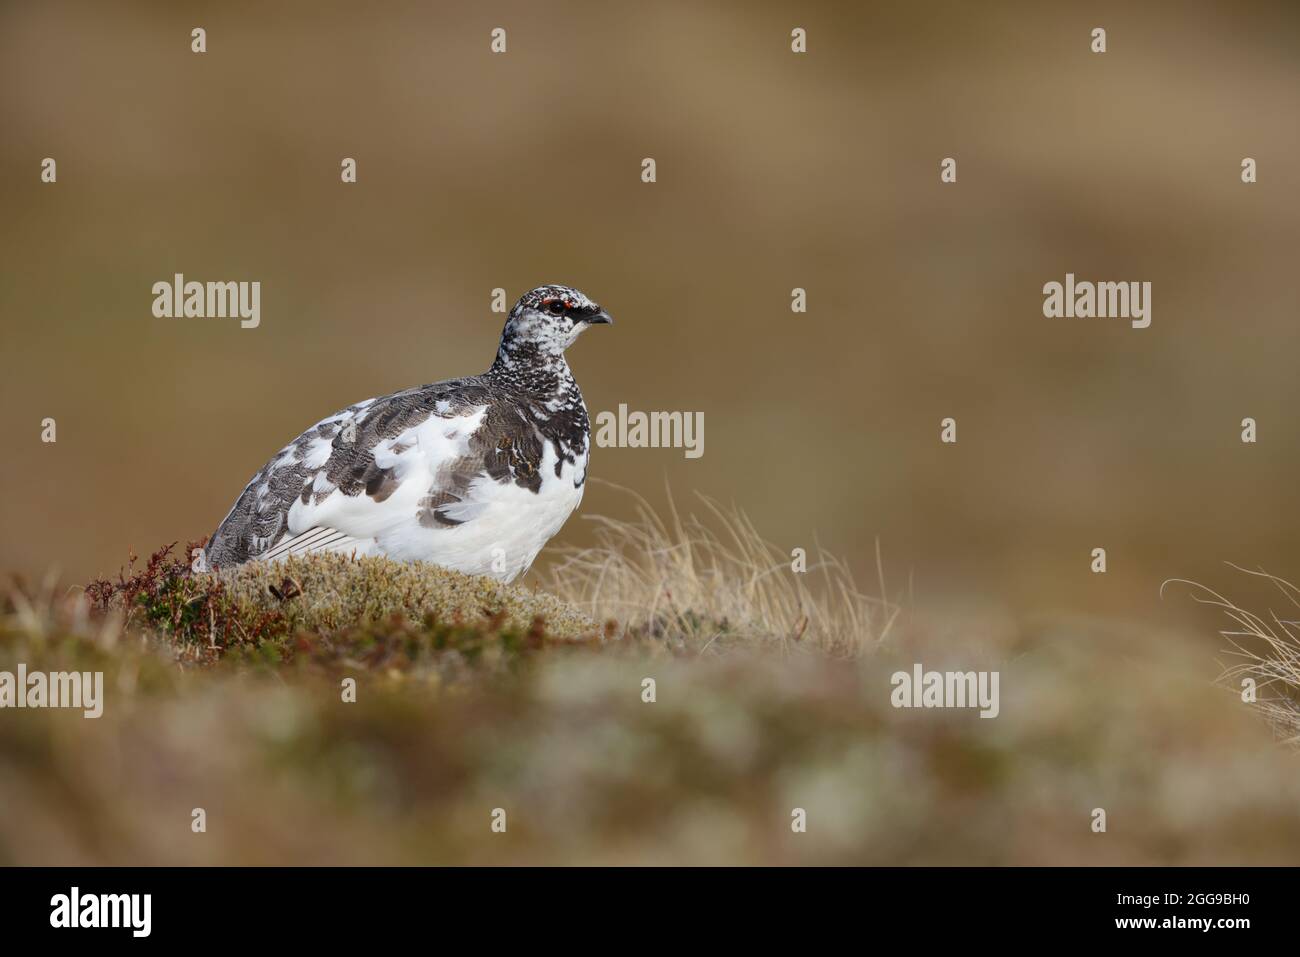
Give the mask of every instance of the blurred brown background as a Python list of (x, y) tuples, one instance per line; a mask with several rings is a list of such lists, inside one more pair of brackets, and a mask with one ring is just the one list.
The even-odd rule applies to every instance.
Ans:
[[(1296, 575), (1297, 269), (1300, 223), (1300, 8), (1293, 4), (860, 5), (645, 3), (96, 3), (85, 1), (0, 6), (0, 304), (4, 349), (0, 568), (36, 575), (56, 565), (70, 583), (115, 570), (128, 552), (210, 533), (256, 468), (308, 424), (357, 399), (487, 368), (503, 317), (488, 311), (493, 286), (514, 297), (541, 281), (572, 283), (610, 308), (618, 325), (589, 333), (569, 355), (591, 409), (703, 410), (706, 454), (687, 461), (679, 450), (596, 449), (591, 473), (663, 501), (666, 482), (680, 500), (696, 490), (745, 507), (768, 537), (789, 547), (819, 542), (870, 575), (878, 535), (891, 590), (912, 579), (918, 598), (973, 598), (1025, 613), (1048, 609), (1169, 619), (1156, 589), (1170, 575), (1222, 580), (1224, 559)], [(150, 286), (178, 271), (189, 279), (261, 281), (262, 326), (243, 331), (235, 320), (154, 319)], [(1153, 324), (1043, 318), (1041, 285), (1069, 272), (1082, 279), (1153, 282)], [(620, 514), (627, 498), (593, 484), (582, 511)], [(959, 444), (939, 445), (939, 419), (957, 417)], [(1090, 575), (1089, 551), (1107, 547), (1111, 573)], [(359, 184), (339, 183), (342, 157), (358, 159)], [(1259, 421), (1258, 445), (1238, 441), (1243, 416)], [(508, 54), (489, 53), (489, 30), (507, 28)], [(1088, 52), (1092, 27), (1107, 28), (1109, 53)], [(958, 184), (939, 183), (942, 157), (958, 159)], [(789, 52), (792, 27), (808, 30), (808, 55)], [(808, 289), (808, 315), (790, 313), (793, 286)], [(1259, 183), (1240, 183), (1242, 157), (1258, 159)], [(39, 442), (43, 417), (58, 419), (58, 444)], [(44, 156), (58, 160), (58, 184), (38, 180)], [(192, 27), (208, 30), (208, 53), (190, 53)], [(658, 160), (658, 183), (639, 182), (644, 156)], [(560, 538), (581, 543), (584, 524), (575, 517)]]

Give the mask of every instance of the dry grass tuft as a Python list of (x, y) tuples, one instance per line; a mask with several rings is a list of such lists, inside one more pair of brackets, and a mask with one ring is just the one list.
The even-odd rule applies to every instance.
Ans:
[[(1281, 617), (1270, 608), (1264, 615), (1252, 612), (1205, 585), (1184, 580), (1175, 580), (1193, 587), (1193, 600), (1220, 609), (1233, 624), (1219, 631), (1229, 645), (1226, 653), (1236, 661), (1225, 667), (1217, 680), (1221, 685), (1238, 694), (1243, 692), (1243, 681), (1249, 679), (1254, 682), (1258, 699), (1253, 705), (1270, 723), (1279, 737), (1287, 744), (1300, 748), (1300, 620)], [(1300, 588), (1290, 582), (1261, 570), (1250, 570), (1228, 563), (1234, 568), (1271, 585), (1300, 614)]]
[(596, 619), (620, 621), (627, 633), (679, 642), (698, 651), (755, 642), (784, 651), (801, 648), (835, 656), (861, 656), (880, 646), (898, 616), (899, 606), (887, 600), (882, 571), (879, 598), (860, 592), (846, 563), (820, 551), (808, 556), (806, 573), (793, 572), (791, 554), (765, 540), (742, 510), (723, 507), (707, 497), (699, 496), (707, 518), (681, 514), (670, 497), (666, 521), (641, 496), (621, 488), (635, 499), (637, 519), (626, 522), (602, 516), (583, 516), (597, 527), (595, 547), (562, 549), (544, 576), (544, 588)]

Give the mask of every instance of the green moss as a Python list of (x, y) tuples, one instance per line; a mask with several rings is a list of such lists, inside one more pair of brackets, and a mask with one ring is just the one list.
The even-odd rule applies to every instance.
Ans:
[(526, 631), (540, 618), (549, 637), (572, 639), (598, 634), (600, 625), (554, 597), (519, 586), (506, 585), (485, 576), (472, 576), (424, 563), (403, 563), (380, 557), (353, 558), (328, 554), (292, 558), (280, 563), (249, 563), (213, 576), (194, 576), (219, 581), (228, 600), (245, 616), (273, 613), (289, 632), (304, 630), (320, 632), (381, 621), (397, 614), (409, 619)]
[(599, 637), (598, 623), (553, 596), (479, 576), (470, 576), (424, 563), (407, 564), (380, 557), (354, 558), (333, 554), (296, 557), (277, 563), (249, 563), (220, 573), (196, 574), (167, 547), (153, 554), (138, 571), (134, 557), (115, 582), (96, 581), (85, 590), (97, 612), (122, 614), (128, 629), (144, 631), (184, 661), (210, 663), (225, 658), (247, 665), (272, 667), (304, 654), (312, 661), (328, 664), (350, 661), (404, 665), (443, 653), (453, 653), (471, 664), (498, 651), (512, 658), (545, 644)]

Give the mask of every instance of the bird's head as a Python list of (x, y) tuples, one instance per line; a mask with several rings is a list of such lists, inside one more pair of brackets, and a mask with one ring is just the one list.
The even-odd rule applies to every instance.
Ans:
[(544, 285), (529, 291), (512, 308), (503, 331), (501, 345), (502, 350), (524, 356), (531, 354), (541, 357), (561, 355), (590, 325), (613, 323), (607, 312), (576, 289), (560, 285)]

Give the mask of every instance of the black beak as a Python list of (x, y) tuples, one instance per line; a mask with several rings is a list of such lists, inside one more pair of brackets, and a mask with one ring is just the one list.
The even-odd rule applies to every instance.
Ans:
[(613, 319), (602, 307), (594, 306), (595, 311), (585, 316), (584, 321), (589, 324), (613, 324)]

